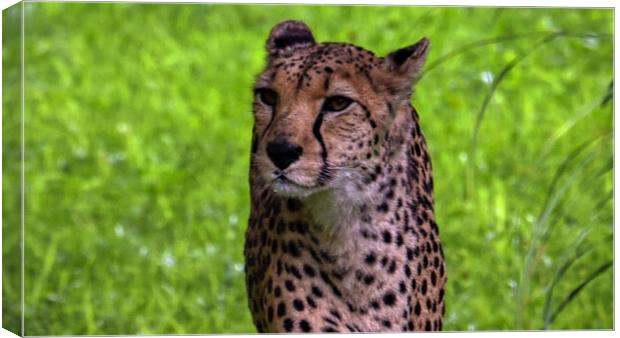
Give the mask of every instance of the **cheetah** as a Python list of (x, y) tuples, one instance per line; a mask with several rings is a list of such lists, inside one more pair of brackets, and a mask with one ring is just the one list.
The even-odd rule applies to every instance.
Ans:
[(307, 25), (299, 21), (286, 21), (273, 26), (267, 41), (267, 68), (255, 79), (250, 174), (251, 208), (244, 249), (246, 283), (249, 306), (257, 332), (356, 332), (441, 330), (444, 307), (444, 287), (446, 280), (444, 256), (434, 215), (433, 179), (429, 154), (416, 111), (410, 103), (413, 86), (427, 55), (430, 43), (426, 38), (381, 58), (360, 47), (345, 43), (317, 43)]

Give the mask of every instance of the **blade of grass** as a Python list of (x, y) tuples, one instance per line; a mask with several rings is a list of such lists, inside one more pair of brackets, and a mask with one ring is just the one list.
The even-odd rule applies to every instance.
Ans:
[(54, 236), (51, 240), (44, 255), (43, 265), (42, 269), (38, 275), (34, 282), (33, 290), (30, 297), (29, 297), (32, 304), (36, 304), (41, 296), (44, 288), (46, 286), (53, 267), (54, 267), (57, 256), (58, 242), (59, 242), (58, 237)]
[(589, 248), (581, 249), (582, 244), (592, 230), (592, 226), (589, 226), (581, 231), (578, 237), (572, 245), (568, 246), (563, 255), (564, 256), (568, 256), (556, 272), (550, 284), (545, 288), (546, 292), (546, 297), (543, 312), (543, 320), (544, 322), (543, 329), (547, 330), (550, 324), (549, 320), (551, 317), (551, 307), (554, 289), (557, 284), (564, 275), (570, 266), (580, 258), (586, 255), (591, 249)]
[(547, 35), (526, 52), (517, 56), (502, 68), (497, 77), (494, 78), (489, 89), (486, 94), (480, 109), (476, 115), (475, 125), (474, 126), (470, 152), (471, 161), (467, 171), (467, 193), (468, 199), (472, 199), (475, 186), (475, 167), (476, 163), (475, 156), (477, 149), (478, 136), (482, 121), (488, 106), (495, 92), (499, 85), (508, 73), (520, 62), (535, 51), (540, 47), (548, 43), (564, 33), (565, 32), (554, 32)]
[(538, 217), (534, 223), (532, 234), (525, 260), (524, 267), (520, 282), (516, 292), (517, 304), (516, 315), (516, 323), (517, 329), (521, 329), (523, 325), (521, 317), (523, 313), (525, 305), (525, 296), (529, 291), (529, 282), (535, 266), (535, 256), (542, 238), (547, 231), (549, 226), (548, 219), (558, 204), (561, 198), (569, 187), (574, 183), (579, 175), (583, 172), (583, 168), (590, 164), (598, 155), (594, 150), (573, 169), (572, 173), (565, 181), (563, 185), (557, 187), (560, 178), (571, 162), (580, 155), (580, 153), (595, 141), (602, 137), (597, 137), (592, 140), (586, 142), (580, 145), (566, 157), (562, 164), (558, 168), (548, 190), (545, 202)]
[(571, 301), (573, 301), (577, 296), (588, 284), (601, 275), (611, 267), (613, 266), (613, 260), (610, 260), (602, 265), (594, 271), (583, 281), (569, 293), (551, 315), (548, 323), (550, 326), (557, 317)]

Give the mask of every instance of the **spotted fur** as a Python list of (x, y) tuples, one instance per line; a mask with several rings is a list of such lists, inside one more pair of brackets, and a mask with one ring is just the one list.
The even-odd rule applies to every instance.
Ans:
[(429, 153), (419, 125), (419, 117), (410, 102), (412, 87), (426, 57), (429, 41), (425, 39), (380, 58), (355, 45), (340, 43), (316, 43), (307, 25), (296, 21), (287, 21), (274, 26), (267, 42), (268, 65), (255, 83), (254, 118), (251, 167), (250, 172), (251, 210), (245, 246), (247, 292), (253, 320), (259, 332), (347, 332), (441, 330), (444, 311), (444, 286), (446, 279), (443, 252), (434, 215), (433, 182)]

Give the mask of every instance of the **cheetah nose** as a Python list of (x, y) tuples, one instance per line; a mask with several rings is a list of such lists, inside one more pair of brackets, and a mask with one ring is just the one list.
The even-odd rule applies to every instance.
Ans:
[(294, 144), (290, 143), (284, 139), (276, 139), (275, 141), (269, 142), (266, 149), (268, 155), (271, 160), (279, 169), (283, 170), (290, 166), (293, 162), (297, 161), (302, 154), (303, 150), (301, 146)]

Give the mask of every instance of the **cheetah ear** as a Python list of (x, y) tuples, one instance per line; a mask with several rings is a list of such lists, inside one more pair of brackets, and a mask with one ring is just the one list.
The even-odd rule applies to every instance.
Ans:
[(396, 87), (403, 87), (400, 89), (410, 90), (413, 83), (419, 74), (426, 60), (430, 42), (427, 38), (423, 38), (416, 43), (410, 46), (399, 49), (387, 55), (385, 59), (386, 61), (386, 67), (389, 73), (394, 74), (399, 78), (401, 83)]
[(310, 47), (316, 44), (313, 36), (308, 26), (304, 23), (300, 21), (296, 21), (288, 20), (280, 23), (273, 27), (271, 31), (266, 45), (267, 51), (270, 56), (274, 56), (284, 51), (291, 51), (300, 48)]

